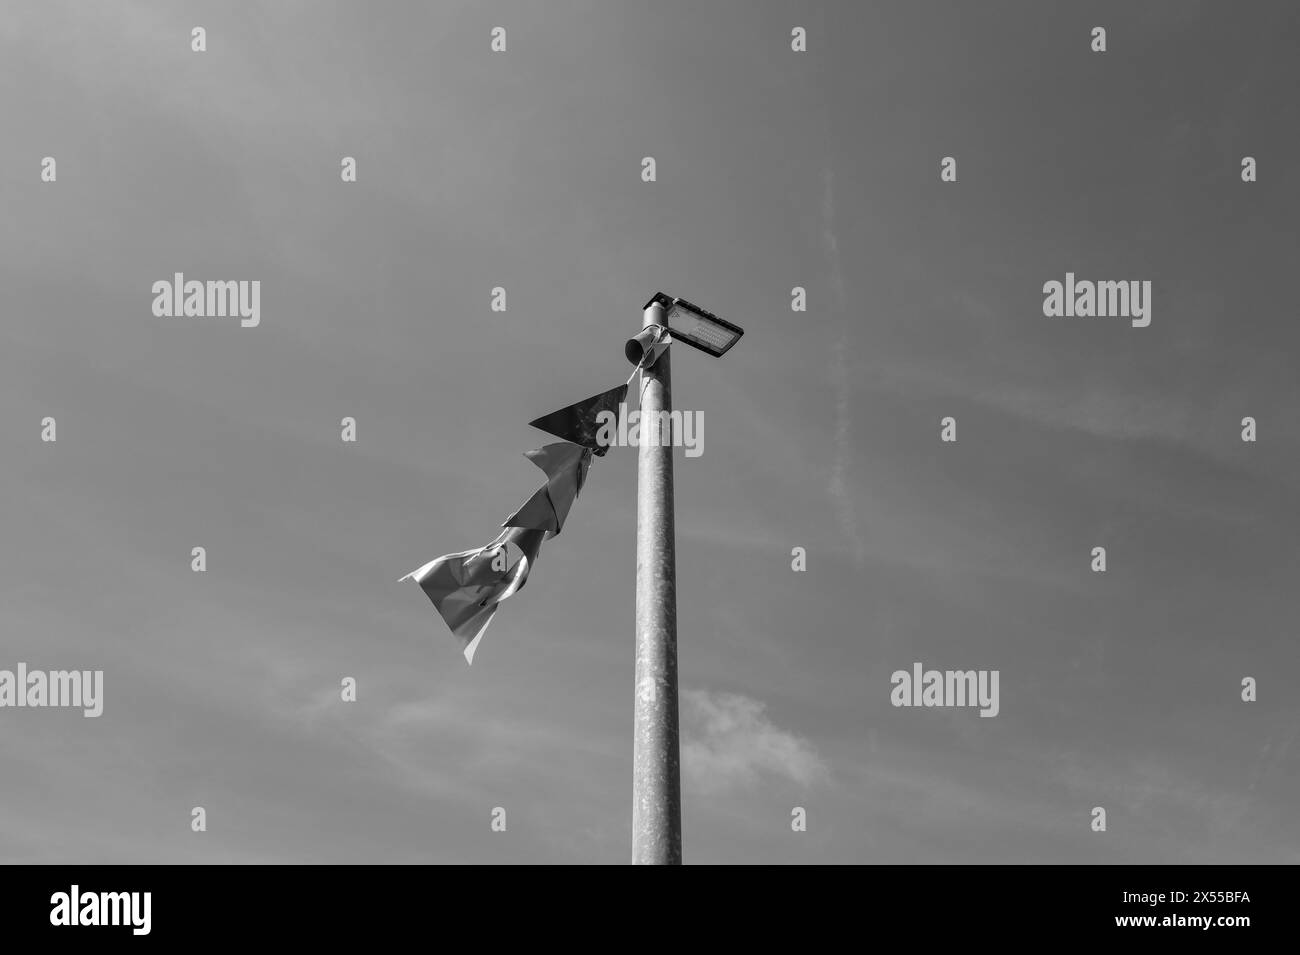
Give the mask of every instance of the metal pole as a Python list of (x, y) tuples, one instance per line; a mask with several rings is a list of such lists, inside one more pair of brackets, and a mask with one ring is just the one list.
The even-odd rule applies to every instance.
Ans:
[[(665, 350), (654, 364), (641, 372), (637, 516), (636, 648), (636, 679), (634, 743), (633, 864), (681, 864), (681, 835), (673, 478), (672, 440), (647, 441), (656, 434), (654, 424), (662, 422), (667, 434), (671, 435), (667, 414), (671, 409), (670, 348)], [(664, 307), (655, 301), (645, 309), (642, 327), (665, 324)]]

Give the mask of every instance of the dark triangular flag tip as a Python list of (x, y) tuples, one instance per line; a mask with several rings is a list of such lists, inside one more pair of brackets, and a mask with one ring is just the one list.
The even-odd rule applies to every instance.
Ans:
[(628, 385), (624, 384), (615, 388), (548, 414), (529, 422), (530, 426), (592, 450), (593, 455), (603, 456), (609, 448), (596, 443), (601, 424), (597, 419), (602, 412), (611, 412), (617, 422), (621, 406), (627, 397)]

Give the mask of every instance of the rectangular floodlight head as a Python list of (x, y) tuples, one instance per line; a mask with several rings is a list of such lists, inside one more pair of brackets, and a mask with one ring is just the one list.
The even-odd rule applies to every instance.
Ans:
[(670, 297), (661, 293), (657, 293), (644, 307), (657, 303), (665, 309), (665, 323), (673, 339), (692, 346), (715, 357), (721, 357), (737, 342), (744, 333), (743, 329), (683, 299)]

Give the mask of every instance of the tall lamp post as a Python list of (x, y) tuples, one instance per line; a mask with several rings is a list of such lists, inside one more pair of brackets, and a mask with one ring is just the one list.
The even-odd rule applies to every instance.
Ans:
[(682, 862), (673, 477), (670, 341), (680, 341), (719, 358), (743, 336), (743, 330), (682, 299), (658, 293), (644, 307), (642, 332), (627, 342), (624, 354), (641, 369), (637, 515), (636, 647), (634, 725), (633, 864), (678, 864)]

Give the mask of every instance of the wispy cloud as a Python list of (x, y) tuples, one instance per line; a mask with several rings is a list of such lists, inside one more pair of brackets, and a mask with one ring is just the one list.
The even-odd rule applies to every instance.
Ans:
[(834, 174), (833, 167), (828, 165), (824, 171), (822, 212), (823, 224), (823, 241), (829, 263), (834, 305), (838, 310), (844, 306), (845, 294), (841, 258), (835, 224), (834, 208), (835, 204), (834, 189)]
[[(852, 455), (849, 381), (845, 358), (847, 338), (842, 334), (835, 344), (830, 371), (830, 378), (835, 398), (833, 443), (834, 451), (828, 489), (835, 505), (838, 520), (850, 541), (855, 564), (861, 569), (865, 559), (865, 543), (860, 533), (855, 504), (845, 475)], [(825, 170), (822, 210), (823, 224), (823, 242), (829, 263), (834, 306), (837, 313), (842, 312), (845, 300), (842, 266), (834, 217), (834, 170), (829, 164)]]
[(765, 713), (765, 703), (743, 695), (687, 689), (683, 691), (685, 737), (682, 749), (682, 764), (687, 786), (698, 791), (713, 792), (752, 785), (762, 775), (785, 777), (805, 787), (828, 779), (828, 768), (809, 742), (774, 725)]
[(864, 566), (866, 546), (859, 527), (855, 503), (846, 476), (852, 453), (850, 409), (850, 393), (845, 359), (846, 343), (842, 337), (834, 347), (830, 373), (830, 379), (835, 395), (834, 431), (834, 452), (828, 489), (834, 501), (838, 521), (849, 539), (856, 567)]

